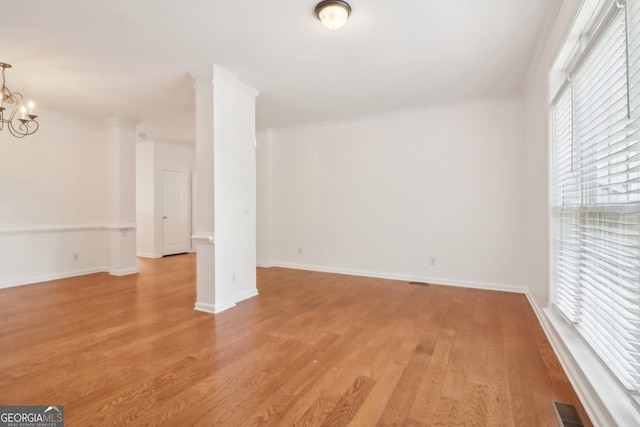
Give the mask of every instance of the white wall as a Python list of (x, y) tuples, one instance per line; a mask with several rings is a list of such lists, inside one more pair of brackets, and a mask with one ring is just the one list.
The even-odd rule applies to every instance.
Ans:
[(258, 142), (256, 148), (256, 186), (257, 234), (256, 238), (257, 252), (257, 262), (259, 266), (265, 267), (269, 267), (273, 266), (272, 244), (273, 220), (273, 211), (272, 207), (273, 195), (272, 189), (273, 189), (272, 177), (273, 131), (269, 129), (264, 129), (257, 132), (256, 138)]
[[(195, 148), (187, 146), (151, 141), (137, 143), (136, 150), (136, 180), (137, 198), (136, 202), (137, 218), (137, 236), (138, 244), (137, 255), (143, 257), (157, 258), (162, 257), (162, 228), (163, 224), (162, 217), (162, 197), (163, 193), (162, 184), (162, 174), (163, 170), (188, 173), (191, 177), (195, 171)], [(192, 215), (194, 211), (194, 195), (192, 191)]]
[[(107, 198), (109, 177), (108, 172), (109, 149), (102, 123), (83, 121), (46, 112), (40, 112), (40, 131), (23, 139), (15, 139), (6, 130), (0, 133), (0, 287), (5, 287), (108, 269), (108, 255), (105, 230), (108, 220)], [(78, 261), (74, 260), (74, 254), (78, 254)]]
[[(301, 268), (502, 289), (520, 289), (524, 231), (523, 220), (524, 117), (522, 99), (515, 98), (433, 106), (420, 111), (402, 112), (352, 121), (319, 124), (261, 132), (259, 144), (272, 144), (272, 164), (268, 166), (269, 156), (261, 153), (258, 182), (272, 182), (272, 231), (259, 231), (258, 239), (272, 238), (269, 244), (259, 241), (260, 257), (272, 253), (273, 259), (258, 259), (259, 263)], [(262, 220), (259, 227), (269, 226)]]

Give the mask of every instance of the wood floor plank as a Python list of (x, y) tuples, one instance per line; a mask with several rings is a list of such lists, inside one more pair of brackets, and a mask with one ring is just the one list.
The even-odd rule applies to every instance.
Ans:
[[(318, 388), (318, 384), (330, 369), (331, 365), (335, 365), (335, 360), (341, 357), (339, 350), (343, 345), (342, 340), (350, 340), (350, 336), (341, 336), (329, 333), (313, 347), (308, 355), (300, 359), (299, 369), (288, 370), (283, 375), (284, 382), (277, 382), (277, 389), (273, 390), (269, 396), (263, 396), (262, 403), (254, 408), (255, 416), (245, 424), (249, 426), (266, 426), (289, 425), (293, 424), (303, 410), (318, 401), (318, 394), (307, 393), (311, 389)], [(329, 373), (327, 382), (336, 376)]]
[(380, 419), (377, 425), (382, 426), (399, 426), (404, 424), (415, 399), (421, 380), (424, 376), (425, 371), (429, 360), (432, 356), (440, 329), (441, 321), (439, 317), (431, 322), (429, 328), (424, 329), (419, 341), (415, 347), (412, 357), (408, 362)]
[(394, 360), (389, 362), (386, 368), (376, 381), (367, 398), (351, 421), (351, 425), (358, 426), (373, 426), (377, 424), (389, 403), (389, 402), (406, 367), (406, 364)]
[[(341, 336), (335, 335), (335, 341), (325, 346), (320, 346), (310, 363), (303, 369), (298, 372), (291, 373), (289, 380), (275, 395), (276, 403), (272, 402), (271, 399), (266, 399), (263, 408), (259, 408), (256, 419), (252, 421), (252, 425), (293, 425), (300, 418), (300, 414), (308, 412), (311, 406), (321, 404), (322, 408), (328, 408), (330, 405), (325, 404), (328, 400), (322, 398), (323, 391), (332, 383), (339, 374), (342, 364), (354, 359), (355, 355), (351, 352), (348, 344), (356, 337), (360, 335), (361, 328), (355, 328), (349, 333)], [(265, 412), (273, 415), (269, 417), (264, 416)], [(332, 401), (330, 406), (335, 406), (335, 402)], [(281, 401), (279, 394), (283, 395)], [(313, 410), (311, 415), (315, 416)], [(286, 404), (281, 403), (286, 400)]]
[(430, 357), (423, 376), (420, 379), (420, 383), (416, 392), (415, 398), (409, 412), (409, 418), (415, 422), (429, 424), (433, 417), (436, 406), (440, 399), (443, 385), (447, 371), (448, 361), (449, 356), (455, 337), (455, 331), (450, 329), (442, 329), (432, 355)]
[(320, 427), (339, 427), (349, 425), (353, 418), (360, 408), (375, 384), (375, 380), (363, 376), (359, 376), (341, 399), (336, 404), (334, 409), (324, 421)]
[(291, 424), (295, 427), (308, 427), (321, 425), (335, 409), (337, 404), (320, 398), (313, 402), (305, 412), (297, 419)]
[(195, 254), (156, 259), (139, 259), (140, 274), (118, 277), (102, 273), (0, 290), (0, 405), (64, 405), (67, 427), (100, 425), (137, 426), (327, 426), (405, 425), (410, 426), (550, 426), (556, 424), (550, 401), (555, 399), (574, 404), (585, 413), (525, 296), (517, 294), (437, 285), (422, 286), (400, 281), (277, 268), (257, 269), (259, 296), (239, 303), (235, 308), (215, 315), (195, 311)]

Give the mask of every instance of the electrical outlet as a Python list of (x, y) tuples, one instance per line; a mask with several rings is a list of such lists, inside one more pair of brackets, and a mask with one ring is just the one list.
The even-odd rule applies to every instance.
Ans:
[(232, 275), (232, 279), (234, 283), (236, 280), (236, 274), (235, 271)]
[(74, 261), (78, 261), (79, 259), (79, 255), (76, 253), (73, 254), (73, 259)]
[(298, 248), (297, 253), (299, 254), (297, 255), (302, 255), (302, 248)]
[(435, 266), (436, 264), (436, 259), (435, 257), (431, 257), (430, 260), (430, 264), (431, 266)]

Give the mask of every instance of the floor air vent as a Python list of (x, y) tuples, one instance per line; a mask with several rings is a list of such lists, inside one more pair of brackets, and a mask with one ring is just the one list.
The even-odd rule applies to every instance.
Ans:
[(558, 402), (553, 402), (554, 411), (555, 411), (560, 427), (585, 427), (577, 411), (575, 406), (570, 404)]
[(430, 284), (429, 283), (413, 281), (410, 281), (409, 284), (419, 285), (426, 286), (430, 286)]

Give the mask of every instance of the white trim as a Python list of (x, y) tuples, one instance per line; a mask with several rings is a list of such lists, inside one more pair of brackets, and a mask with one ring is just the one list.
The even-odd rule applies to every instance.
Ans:
[(265, 268), (270, 268), (274, 266), (273, 263), (261, 262), (257, 262), (256, 265), (256, 267)]
[(98, 129), (102, 130), (104, 128), (104, 124), (102, 120), (91, 119), (85, 118), (79, 116), (62, 113), (58, 111), (49, 110), (38, 106), (39, 118), (46, 118), (46, 120), (66, 121), (76, 126), (82, 126), (86, 128)]
[(254, 297), (259, 295), (257, 288), (254, 288), (249, 291), (243, 293), (237, 296), (235, 302), (237, 303)]
[(237, 81), (239, 77), (235, 74), (224, 68), (215, 64), (212, 66), (213, 78), (214, 83), (216, 79), (220, 79), (229, 82), (233, 83)]
[[(305, 130), (310, 127), (321, 128), (338, 124), (358, 124), (381, 119), (401, 117), (411, 114), (415, 114), (431, 112), (440, 107), (447, 107), (459, 105), (461, 101), (441, 101), (432, 104), (401, 108), (396, 110), (366, 113), (353, 118), (328, 118), (306, 123), (280, 125), (275, 131), (292, 130)], [(477, 105), (482, 106), (488, 103), (492, 103), (497, 101), (522, 100), (522, 95), (518, 94), (495, 96), (489, 96), (483, 95), (466, 99), (464, 101), (466, 105)], [(267, 127), (260, 127), (255, 130), (262, 132), (275, 129)]]
[(110, 275), (119, 276), (123, 276), (128, 275), (135, 274), (139, 273), (139, 269), (136, 267), (132, 268), (126, 269), (110, 269), (109, 272)]
[(136, 231), (136, 224), (123, 224), (121, 225), (109, 225), (102, 228), (106, 231), (124, 232), (129, 231)]
[(192, 79), (195, 87), (199, 84), (204, 84), (206, 90), (212, 86), (214, 69), (213, 66), (205, 66), (192, 70), (188, 72)]
[(0, 283), (0, 289), (4, 289), (13, 287), (29, 285), (44, 282), (91, 274), (97, 273), (106, 272), (107, 268), (91, 268), (93, 269), (76, 270), (64, 273), (60, 273), (41, 276), (34, 276), (27, 278), (21, 278), (16, 281), (7, 281)]
[(52, 226), (48, 227), (41, 227), (26, 229), (8, 229), (0, 230), (0, 235), (36, 234), (59, 233), (71, 232), (92, 231), (104, 231), (106, 227), (100, 226), (77, 226), (73, 227), (65, 226)]
[(124, 225), (102, 226), (56, 226), (40, 227), (25, 229), (8, 229), (0, 230), (0, 235), (38, 234), (78, 232), (95, 231), (115, 231), (119, 232), (128, 231), (136, 231), (136, 224), (122, 224)]
[(112, 116), (104, 119), (104, 125), (111, 127), (125, 127), (131, 129), (135, 129), (139, 122), (135, 120), (123, 117), (117, 116)]
[[(585, 40), (591, 36), (602, 12), (608, 5), (612, 3), (612, 0), (580, 0), (573, 6), (576, 7), (573, 20), (569, 29), (560, 47), (557, 51), (551, 67), (551, 73), (555, 73), (564, 77), (555, 81), (551, 79), (548, 86), (549, 92), (549, 99), (554, 98), (563, 82), (566, 77), (567, 72), (584, 49), (585, 45)], [(564, 1), (559, 3), (570, 5), (568, 1)]]
[(250, 86), (249, 85), (238, 80), (238, 81), (235, 82), (236, 87), (242, 92), (253, 98), (256, 98), (260, 93), (260, 91)]
[(206, 313), (215, 314), (222, 312), (231, 308), (235, 307), (237, 303), (251, 298), (259, 295), (257, 288), (251, 290), (241, 294), (232, 300), (230, 300), (220, 303), (216, 303), (212, 304), (206, 303), (196, 302), (194, 309), (198, 311), (201, 311)]
[(630, 396), (625, 392), (610, 372), (594, 354), (575, 330), (553, 309), (539, 307), (528, 292), (527, 297), (554, 351), (593, 424), (597, 426), (623, 426), (640, 425), (640, 412)]
[(194, 243), (201, 244), (208, 244), (215, 245), (215, 236), (214, 232), (204, 231), (196, 231), (191, 237), (191, 238)]
[(388, 273), (376, 272), (330, 267), (284, 263), (276, 263), (270, 267), (277, 267), (311, 271), (349, 275), (393, 280), (422, 282), (426, 283), (486, 290), (510, 292), (525, 294), (527, 293), (526, 288), (514, 285), (491, 283), (476, 282), (452, 280), (451, 279)]
[(206, 303), (196, 302), (194, 309), (195, 310), (207, 313), (214, 314), (216, 313), (214, 305)]
[(534, 53), (527, 66), (527, 70), (521, 85), (521, 89), (524, 93), (533, 80), (536, 70), (535, 65), (539, 63), (545, 49), (549, 41), (552, 28), (554, 27), (558, 19), (563, 2), (559, 1), (553, 3), (547, 10), (542, 25), (542, 30), (536, 42)]
[(194, 309), (203, 312), (213, 314), (217, 314), (224, 311), (234, 307), (237, 305), (232, 301), (228, 301), (224, 303), (218, 303), (212, 304), (206, 303), (196, 302)]
[(235, 302), (231, 300), (220, 303), (215, 303), (214, 308), (214, 314), (217, 314), (227, 310), (236, 306)]
[(141, 252), (137, 252), (136, 257), (146, 258), (156, 259), (164, 257), (160, 254), (154, 254)]

